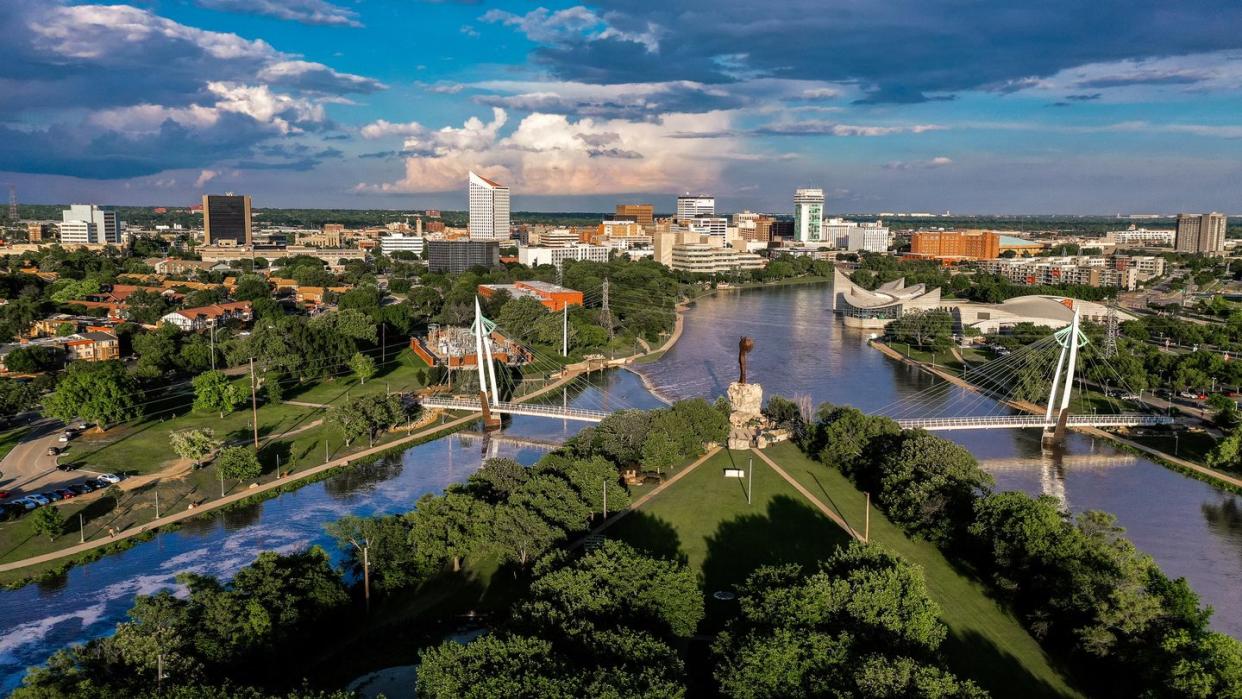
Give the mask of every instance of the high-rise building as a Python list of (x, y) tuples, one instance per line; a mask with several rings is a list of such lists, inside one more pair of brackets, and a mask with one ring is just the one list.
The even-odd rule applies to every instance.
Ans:
[(509, 188), (489, 179), (482, 177), (471, 171), (469, 175), (469, 237), (473, 240), (507, 240), (510, 236), (510, 192)]
[(70, 208), (62, 211), (61, 242), (65, 244), (117, 244), (121, 243), (120, 222), (115, 210), (91, 204), (72, 204)]
[(484, 240), (425, 240), (429, 271), (436, 273), (445, 272), (454, 274), (464, 272), (474, 267), (493, 268), (499, 267), (499, 242)]
[(728, 221), (725, 217), (703, 216), (690, 218), (686, 223), (689, 230), (693, 233), (723, 237), (727, 235)]
[(1176, 229), (1176, 251), (1203, 254), (1216, 254), (1223, 251), (1227, 224), (1227, 218), (1223, 213), (1214, 212), (1207, 214), (1192, 214), (1182, 213), (1178, 215)]
[(822, 222), (825, 199), (822, 188), (803, 188), (796, 190), (794, 200), (794, 240), (800, 243), (819, 243), (826, 242), (835, 243), (835, 241), (825, 241), (822, 232)]
[(683, 221), (698, 217), (713, 217), (715, 213), (715, 198), (709, 195), (685, 195), (677, 197), (676, 220)]
[(654, 224), (654, 207), (650, 204), (618, 204), (615, 208), (615, 213), (618, 219), (632, 219), (637, 223), (645, 228), (650, 229)]
[(253, 242), (251, 222), (251, 198), (247, 195), (203, 195), (204, 241), (205, 245), (227, 245), (236, 246), (249, 245)]

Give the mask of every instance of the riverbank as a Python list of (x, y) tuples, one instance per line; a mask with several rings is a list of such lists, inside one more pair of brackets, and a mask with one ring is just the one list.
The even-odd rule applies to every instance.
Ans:
[[(1179, 473), (1199, 479), (1235, 493), (1242, 493), (1242, 479), (1192, 461), (1178, 457), (1111, 432), (1094, 427), (1071, 427), (1070, 429), (1099, 438), (1107, 439), (1132, 451), (1137, 451), (1152, 457), (1164, 465)], [(978, 386), (944, 369), (906, 355), (882, 342), (874, 340), (869, 343), (887, 356), (919, 369), (963, 388), (977, 392), (982, 392)], [(1045, 408), (1024, 401), (1003, 400), (1004, 405), (1032, 414), (1041, 414)]]

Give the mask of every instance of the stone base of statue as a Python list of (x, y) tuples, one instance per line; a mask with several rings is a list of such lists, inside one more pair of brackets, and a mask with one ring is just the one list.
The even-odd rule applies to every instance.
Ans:
[(764, 430), (766, 421), (761, 412), (763, 396), (763, 390), (760, 384), (734, 382), (727, 388), (727, 396), (732, 408), (730, 416), (730, 432), (728, 443), (729, 449), (747, 449), (756, 445), (756, 440)]

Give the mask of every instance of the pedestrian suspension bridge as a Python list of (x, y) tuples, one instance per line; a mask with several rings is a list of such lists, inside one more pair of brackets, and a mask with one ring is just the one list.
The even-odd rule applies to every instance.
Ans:
[[(1076, 308), (1070, 325), (1005, 356), (986, 363), (977, 368), (966, 367), (960, 379), (939, 377), (929, 386), (880, 409), (874, 413), (891, 417), (903, 428), (918, 428), (930, 431), (1038, 428), (1043, 430), (1045, 444), (1061, 443), (1068, 428), (1093, 427), (1126, 427), (1167, 425), (1173, 421), (1169, 416), (1131, 411), (1116, 395), (1132, 395), (1124, 380), (1113, 367), (1106, 353), (1085, 350), (1090, 342), (1080, 327), (1080, 310)], [(1103, 385), (1117, 390), (1096, 391), (1106, 404), (1089, 403), (1088, 377), (1093, 388)], [(1074, 381), (1078, 379), (1078, 410), (1074, 412)], [(1047, 397), (1046, 406), (1035, 403), (1045, 390)], [(1080, 371), (1078, 366), (1085, 358), (1087, 371)]]

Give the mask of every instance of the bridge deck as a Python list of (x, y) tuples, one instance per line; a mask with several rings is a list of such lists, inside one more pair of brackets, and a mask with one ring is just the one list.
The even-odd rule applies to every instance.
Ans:
[[(609, 415), (605, 412), (550, 404), (500, 402), (490, 407), (493, 412), (509, 414), (545, 417), (590, 422), (599, 422)], [(482, 408), (478, 400), (437, 397), (422, 398), (422, 406), (455, 410), (478, 411)]]
[[(1047, 420), (1041, 415), (1010, 415), (1008, 416), (984, 416), (970, 417), (898, 419), (898, 424), (905, 429), (919, 428), (930, 431), (946, 430), (997, 429), (1028, 428), (1055, 428), (1056, 420)], [(1102, 427), (1149, 426), (1171, 424), (1173, 420), (1166, 416), (1142, 414), (1118, 414), (1114, 415), (1070, 415), (1067, 420), (1067, 427)]]

